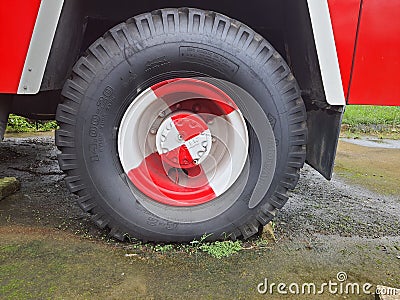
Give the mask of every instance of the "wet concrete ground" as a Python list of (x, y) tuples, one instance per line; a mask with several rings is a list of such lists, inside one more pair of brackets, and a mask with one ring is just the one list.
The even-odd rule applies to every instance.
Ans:
[(349, 143), (361, 146), (372, 148), (396, 149), (400, 149), (400, 140), (382, 139), (370, 136), (364, 136), (366, 137), (356, 138), (358, 139), (352, 138), (342, 138), (341, 141), (347, 143)]
[[(129, 244), (121, 244), (107, 238), (106, 233), (93, 226), (88, 217), (77, 208), (63, 181), (63, 175), (58, 169), (53, 138), (47, 136), (34, 138), (9, 138), (0, 144), (0, 176), (16, 176), (22, 183), (21, 191), (12, 196), (0, 201), (0, 299), (142, 299), (203, 299), (294, 298), (294, 294), (280, 295), (276, 286), (272, 288), (273, 296), (268, 292), (260, 294), (256, 287), (267, 279), (269, 283), (299, 284), (312, 283), (319, 289), (324, 282), (341, 283), (337, 277), (338, 272), (346, 272), (347, 280), (342, 283), (356, 283), (361, 287), (366, 283), (400, 287), (400, 149), (378, 149), (343, 143), (339, 146), (336, 174), (331, 182), (327, 182), (317, 173), (309, 167), (304, 168), (297, 189), (291, 193), (291, 198), (275, 220), (277, 242), (263, 247), (252, 247), (228, 258), (219, 260), (201, 252), (176, 251), (163, 253), (140, 250)], [(372, 295), (361, 294), (356, 295), (338, 291), (332, 295), (326, 286), (322, 295), (301, 295), (301, 299), (375, 299)], [(261, 292), (266, 285), (260, 285)], [(374, 291), (372, 286), (368, 291)]]

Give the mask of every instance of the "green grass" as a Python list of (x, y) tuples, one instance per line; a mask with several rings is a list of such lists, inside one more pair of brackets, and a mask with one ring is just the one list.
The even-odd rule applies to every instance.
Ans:
[(400, 125), (400, 107), (377, 106), (355, 105), (348, 105), (346, 109), (343, 119), (343, 124), (354, 126), (362, 124), (365, 125), (384, 125), (395, 126)]
[(34, 132), (41, 131), (39, 132), (47, 131), (51, 131), (57, 129), (57, 125), (56, 121), (32, 121), (23, 117), (18, 116), (11, 114), (9, 118), (6, 131), (10, 133), (27, 132)]
[(199, 246), (199, 249), (204, 252), (207, 253), (212, 256), (219, 259), (223, 257), (228, 257), (238, 252), (243, 249), (242, 245), (240, 241), (215, 241), (217, 242), (209, 243), (205, 243)]
[(341, 136), (349, 138), (358, 138), (362, 135), (374, 136), (378, 138), (395, 139), (400, 139), (400, 107), (356, 105), (348, 105), (343, 117), (343, 122), (341, 130)]
[[(210, 235), (205, 234), (198, 240), (194, 240), (189, 243), (177, 244), (164, 244), (144, 243), (131, 241), (129, 248), (135, 252), (141, 253), (158, 253), (162, 254), (175, 253), (181, 253), (183, 252), (189, 254), (189, 255), (194, 254), (196, 255), (203, 252), (215, 258), (219, 259), (233, 255), (244, 249), (241, 241), (233, 241), (229, 240), (210, 242), (205, 241)], [(254, 246), (261, 248), (265, 245), (257, 242), (258, 240), (254, 241)], [(126, 254), (128, 256), (132, 254)], [(133, 255), (138, 255), (135, 253)]]

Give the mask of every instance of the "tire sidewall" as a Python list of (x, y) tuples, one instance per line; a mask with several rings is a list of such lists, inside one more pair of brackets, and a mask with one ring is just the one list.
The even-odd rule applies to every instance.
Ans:
[[(285, 161), (288, 155), (288, 135), (289, 130), (285, 115), (287, 108), (268, 68), (258, 66), (251, 57), (228, 44), (211, 38), (188, 34), (180, 34), (180, 36), (162, 36), (146, 40), (144, 49), (139, 52), (132, 51), (116, 52), (104, 68), (89, 85), (79, 110), (80, 112), (75, 128), (78, 145), (82, 145), (77, 154), (78, 164), (85, 166), (83, 176), (88, 185), (89, 192), (98, 199), (98, 205), (114, 222), (118, 219), (119, 229), (140, 238), (160, 240), (187, 240), (187, 238), (212, 232), (219, 236), (224, 233), (228, 233), (254, 218), (260, 206), (270, 199), (282, 178), (286, 166)], [(118, 156), (117, 145), (118, 127), (126, 109), (137, 94), (154, 84), (163, 80), (173, 78), (174, 71), (186, 70), (227, 80), (243, 88), (255, 98), (269, 119), (274, 132), (277, 151), (277, 160), (274, 178), (263, 201), (255, 208), (249, 210), (248, 201), (249, 187), (245, 188), (235, 203), (220, 216), (197, 224), (173, 222), (155, 215), (142, 206), (138, 200), (133, 198), (132, 191), (123, 172)], [(250, 178), (258, 177), (259, 163), (257, 145), (252, 145), (250, 151), (255, 153), (248, 163), (250, 171)], [(185, 61), (182, 57), (182, 48), (202, 49), (203, 54)], [(204, 53), (209, 53), (210, 61), (204, 60)], [(232, 196), (228, 190), (225, 194)]]

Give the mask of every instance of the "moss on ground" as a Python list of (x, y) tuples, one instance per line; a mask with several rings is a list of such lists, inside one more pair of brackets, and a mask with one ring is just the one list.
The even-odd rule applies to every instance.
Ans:
[[(400, 149), (371, 148), (340, 141), (339, 144), (335, 164), (335, 173), (343, 177), (352, 183), (364, 186), (372, 191), (389, 195), (400, 195)], [(386, 159), (379, 159), (383, 157)]]

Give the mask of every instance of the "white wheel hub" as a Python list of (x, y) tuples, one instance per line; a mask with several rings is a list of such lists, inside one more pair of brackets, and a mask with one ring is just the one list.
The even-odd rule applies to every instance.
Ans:
[(158, 153), (160, 154), (164, 161), (175, 167), (186, 169), (201, 164), (206, 158), (210, 152), (212, 141), (211, 133), (206, 124), (201, 118), (189, 112), (177, 112), (164, 120), (158, 129), (156, 136), (156, 145)]

